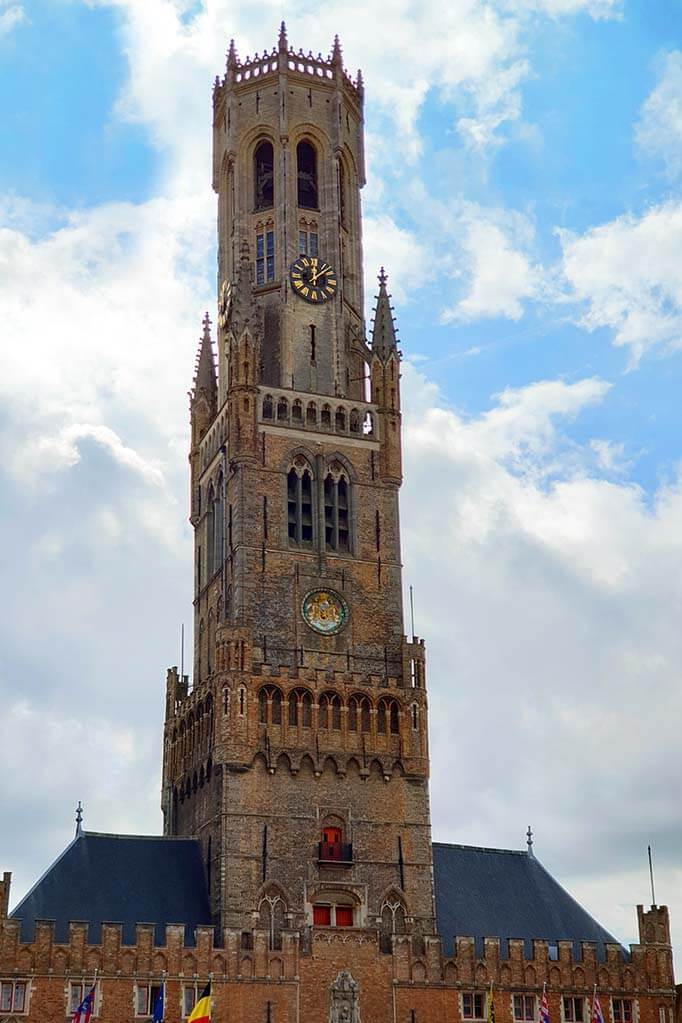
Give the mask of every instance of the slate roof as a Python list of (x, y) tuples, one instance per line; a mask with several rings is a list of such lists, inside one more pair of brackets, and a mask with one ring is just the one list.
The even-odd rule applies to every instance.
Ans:
[(581, 941), (596, 942), (599, 959), (604, 957), (604, 942), (618, 942), (577, 903), (548, 872), (532, 853), (434, 843), (433, 852), (437, 924), (445, 953), (452, 954), (454, 936), (471, 936), (476, 939), (477, 951), (482, 954), (483, 937), (498, 937), (501, 941), (501, 955), (506, 956), (508, 938), (524, 938), (526, 943), (526, 954), (532, 954), (531, 941), (535, 937), (555, 944), (558, 940), (573, 940), (575, 953), (579, 954)]
[(10, 915), (22, 921), (22, 941), (33, 940), (35, 920), (55, 920), (55, 941), (68, 943), (68, 921), (89, 921), (89, 941), (99, 943), (101, 922), (123, 923), (123, 943), (134, 944), (136, 923), (155, 923), (155, 943), (164, 944), (166, 923), (185, 925), (185, 940), (188, 945), (194, 943), (194, 929), (199, 924), (212, 924), (200, 844), (196, 839), (112, 835), (84, 832), (77, 836)]
[[(194, 945), (194, 930), (198, 924), (212, 924), (200, 844), (196, 839), (110, 835), (84, 832), (73, 841), (10, 915), (22, 920), (22, 941), (32, 941), (36, 920), (55, 920), (55, 941), (67, 943), (69, 921), (89, 921), (89, 941), (98, 943), (102, 922), (123, 924), (123, 944), (134, 944), (136, 923), (154, 923), (156, 944), (165, 943), (165, 924), (185, 924), (185, 944)], [(475, 937), (478, 954), (482, 954), (483, 937), (499, 937), (502, 956), (506, 956), (508, 938), (523, 938), (530, 956), (533, 937), (553, 942), (572, 939), (578, 954), (580, 941), (596, 942), (599, 959), (604, 957), (603, 943), (617, 941), (568, 894), (531, 853), (433, 843), (437, 925), (446, 955), (452, 953), (454, 936)]]

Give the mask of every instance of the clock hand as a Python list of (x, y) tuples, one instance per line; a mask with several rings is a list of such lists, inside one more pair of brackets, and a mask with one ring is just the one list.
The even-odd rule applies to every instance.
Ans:
[(316, 272), (311, 276), (310, 283), (312, 284), (316, 284), (318, 279), (321, 275), (326, 273), (329, 268), (328, 268), (326, 264), (323, 264), (322, 268)]

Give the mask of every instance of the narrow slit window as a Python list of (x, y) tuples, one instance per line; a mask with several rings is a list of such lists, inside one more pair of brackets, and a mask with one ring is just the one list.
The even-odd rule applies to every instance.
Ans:
[(313, 519), (312, 478), (311, 474), (307, 468), (301, 474), (293, 467), (289, 472), (287, 478), (287, 502), (288, 536), (290, 544), (308, 547), (312, 546), (313, 540)]

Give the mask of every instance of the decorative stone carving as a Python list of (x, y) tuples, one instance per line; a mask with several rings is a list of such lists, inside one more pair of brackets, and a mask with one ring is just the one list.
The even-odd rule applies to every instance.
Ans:
[(331, 984), (331, 999), (329, 1019), (330, 1023), (361, 1023), (359, 1004), (359, 986), (348, 971), (344, 970), (338, 973), (336, 980)]

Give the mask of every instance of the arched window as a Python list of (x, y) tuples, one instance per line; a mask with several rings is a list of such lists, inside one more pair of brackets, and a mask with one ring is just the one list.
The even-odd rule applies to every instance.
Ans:
[(290, 469), (287, 478), (288, 535), (290, 544), (305, 547), (312, 547), (313, 537), (312, 474), (304, 457), (300, 457), (295, 460), (294, 466)]
[(273, 420), (273, 400), (271, 395), (266, 395), (263, 400), (262, 415), (263, 420)]
[(203, 651), (205, 635), (205, 629), (204, 620), (201, 618), (199, 628), (199, 639), (197, 653), (197, 672), (198, 680), (202, 681), (202, 676)]
[(331, 407), (327, 404), (323, 404), (321, 412), (321, 425), (323, 429), (331, 429)]
[(280, 725), (282, 716), (282, 698), (280, 690), (273, 686), (264, 686), (259, 693), (259, 719), (261, 723), (271, 725)]
[(288, 420), (288, 403), (286, 398), (280, 397), (277, 404), (277, 421), (284, 421)]
[(207, 575), (209, 579), (213, 575), (215, 558), (215, 493), (212, 482), (208, 490), (207, 525), (207, 533), (206, 537), (207, 545)]
[(380, 949), (383, 953), (390, 953), (392, 950), (392, 941), (393, 935), (405, 933), (405, 910), (401, 902), (397, 899), (389, 899), (382, 905), (381, 910)]
[(212, 608), (208, 611), (207, 642), (207, 671), (208, 675), (211, 675), (213, 667), (213, 658), (215, 637), (214, 612)]
[(390, 706), (389, 721), (390, 734), (399, 734), (399, 708), (396, 701), (391, 701)]
[(292, 727), (296, 727), (300, 726), (310, 728), (312, 721), (312, 698), (310, 692), (300, 689), (291, 692), (289, 696), (288, 723)]
[(361, 732), (370, 732), (370, 706), (369, 701), (366, 697), (360, 696), (354, 696), (349, 700), (348, 715), (348, 727), (349, 731), (357, 731), (359, 723)]
[(264, 896), (259, 905), (259, 928), (267, 932), (269, 949), (271, 950), (282, 949), (282, 931), (285, 926), (286, 905), (280, 895), (275, 892)]
[(346, 415), (345, 410), (342, 406), (336, 409), (335, 418), (335, 429), (338, 431), (344, 432), (346, 427)]
[(386, 733), (386, 705), (384, 701), (381, 701), (378, 706), (377, 715), (377, 729), (378, 733)]
[(254, 204), (255, 210), (262, 210), (274, 207), (274, 157), (272, 144), (264, 139), (256, 148), (254, 155)]
[(298, 193), (298, 206), (303, 208), (312, 209), (318, 209), (317, 160), (316, 151), (312, 144), (306, 141), (301, 141), (297, 147), (297, 171)]
[(339, 210), (341, 225), (345, 227), (346, 225), (346, 190), (345, 173), (343, 163), (339, 160), (338, 169), (338, 192)]
[(306, 421), (308, 425), (313, 425), (313, 426), (317, 424), (317, 406), (313, 403), (309, 403), (307, 407), (306, 414)]
[(349, 520), (349, 487), (347, 477), (337, 464), (332, 466), (325, 479), (324, 486), (325, 516), (325, 545), (333, 551), (348, 551), (350, 547)]
[(331, 729), (340, 730), (341, 724), (341, 702), (338, 695), (331, 693), (329, 694), (323, 694), (320, 698), (318, 721), (318, 726), (322, 729)]
[(303, 419), (303, 408), (302, 404), (300, 400), (297, 399), (293, 402), (291, 412), (292, 422), (297, 423), (302, 423)]

